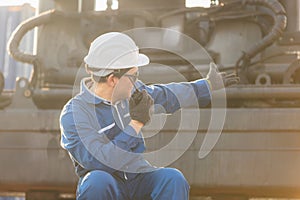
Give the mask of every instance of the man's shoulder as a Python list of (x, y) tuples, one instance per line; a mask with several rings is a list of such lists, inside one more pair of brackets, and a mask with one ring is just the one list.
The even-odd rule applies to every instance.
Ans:
[(66, 104), (64, 105), (63, 110), (67, 110), (71, 111), (77, 108), (85, 105), (86, 103), (80, 95), (81, 94), (78, 94), (76, 95), (69, 100), (68, 100)]
[[(68, 124), (73, 122), (75, 116), (80, 116), (84, 115), (84, 113), (83, 111), (85, 106), (85, 102), (79, 99), (75, 96), (76, 97), (71, 98), (64, 106), (62, 109), (60, 116), (60, 123), (63, 124)], [(76, 115), (79, 113), (80, 113), (80, 115)]]

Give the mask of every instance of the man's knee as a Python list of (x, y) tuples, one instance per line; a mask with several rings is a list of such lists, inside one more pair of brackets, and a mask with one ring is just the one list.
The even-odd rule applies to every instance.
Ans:
[(163, 173), (165, 174), (166, 178), (171, 180), (173, 183), (180, 184), (186, 187), (189, 187), (188, 183), (183, 174), (178, 170), (174, 168), (164, 168), (164, 172)]
[(162, 199), (183, 200), (187, 200), (189, 195), (189, 185), (183, 174), (178, 170), (173, 168), (162, 168), (156, 173), (156, 177), (158, 177), (159, 181), (155, 187), (153, 192), (152, 193), (152, 198), (155, 199)]
[(104, 199), (116, 199), (117, 193), (118, 195), (118, 190), (116, 182), (114, 178), (108, 173), (103, 171), (97, 170), (90, 172), (86, 174), (79, 184), (78, 187), (78, 199), (97, 199), (95, 198)]
[(115, 181), (113, 177), (108, 173), (103, 171), (97, 170), (93, 171), (92, 171), (86, 174), (82, 181), (83, 184), (87, 184), (90, 187), (98, 187), (98, 189), (102, 189), (100, 188), (106, 189), (108, 185), (114, 185), (115, 183)]

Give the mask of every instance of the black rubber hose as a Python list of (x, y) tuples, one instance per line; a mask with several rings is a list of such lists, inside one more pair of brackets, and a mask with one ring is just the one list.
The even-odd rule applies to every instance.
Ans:
[(3, 75), (1, 71), (0, 73), (0, 109), (2, 109), (6, 107), (11, 104), (12, 99), (11, 96), (3, 95), (2, 94), (4, 88), (5, 82), (4, 76)]
[(5, 82), (4, 77), (2, 73), (1, 71), (0, 74), (0, 96), (3, 91), (5, 83), (4, 80)]
[(8, 52), (15, 60), (26, 63), (33, 64), (35, 63), (37, 59), (36, 55), (27, 54), (23, 52), (20, 51), (19, 46), (20, 42), (26, 33), (36, 27), (46, 23), (49, 22), (54, 12), (53, 10), (42, 13), (39, 16), (33, 17), (21, 23), (14, 31), (10, 37), (7, 46)]
[(248, 51), (243, 53), (243, 54), (238, 60), (236, 65), (237, 69), (240, 67), (245, 67), (246, 62), (247, 63), (254, 57), (259, 53), (269, 46), (279, 38), (282, 34), (287, 25), (287, 18), (285, 10), (283, 6), (276, 0), (244, 0), (242, 4), (249, 5), (256, 5), (263, 6), (270, 9), (274, 14), (272, 17), (274, 20), (274, 24), (269, 34), (264, 37), (260, 42), (256, 44)]

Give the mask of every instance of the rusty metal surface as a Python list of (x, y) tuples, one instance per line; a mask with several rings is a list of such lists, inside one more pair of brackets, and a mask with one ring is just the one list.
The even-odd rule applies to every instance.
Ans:
[[(190, 147), (172, 166), (181, 169), (192, 186), (200, 191), (192, 189), (193, 193), (205, 194), (211, 192), (215, 187), (215, 192), (220, 191), (231, 192), (235, 187), (253, 194), (256, 188), (262, 188), (258, 194), (271, 194), (274, 188), (281, 188), (278, 192), (283, 194), (300, 187), (299, 181), (300, 177), (298, 170), (300, 166), (300, 137), (299, 133), (300, 125), (297, 121), (300, 116), (300, 109), (228, 109), (224, 130), (217, 144), (209, 155), (203, 159), (198, 159), (198, 152), (204, 138), (209, 121), (210, 109), (202, 109), (200, 124), (197, 136)], [(66, 152), (59, 147), (59, 129), (58, 122), (59, 110), (33, 111), (29, 110), (0, 111), (0, 171), (5, 172), (0, 174), (0, 190), (17, 190), (23, 187), (23, 190), (48, 188), (52, 189), (56, 188), (65, 191), (73, 191), (77, 178), (71, 163)], [(192, 118), (198, 110), (191, 110), (182, 117), (180, 112), (171, 117), (167, 122), (163, 130), (152, 138), (146, 140), (149, 152), (168, 143), (176, 134), (173, 123), (185, 117)], [(189, 124), (185, 122), (183, 126), (184, 134), (188, 134), (192, 131)], [(155, 131), (145, 128), (145, 135)], [(153, 123), (162, 123), (154, 119)]]

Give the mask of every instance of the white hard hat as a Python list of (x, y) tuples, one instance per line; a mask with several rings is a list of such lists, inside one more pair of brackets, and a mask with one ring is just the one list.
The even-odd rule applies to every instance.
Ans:
[(149, 58), (145, 55), (139, 53), (139, 49), (136, 45), (134, 41), (127, 35), (122, 33), (116, 32), (110, 32), (99, 36), (92, 42), (87, 56), (85, 56), (84, 61), (89, 67), (94, 69), (92, 73), (98, 76), (105, 76), (111, 73), (117, 69), (123, 69), (142, 66), (149, 64)]

